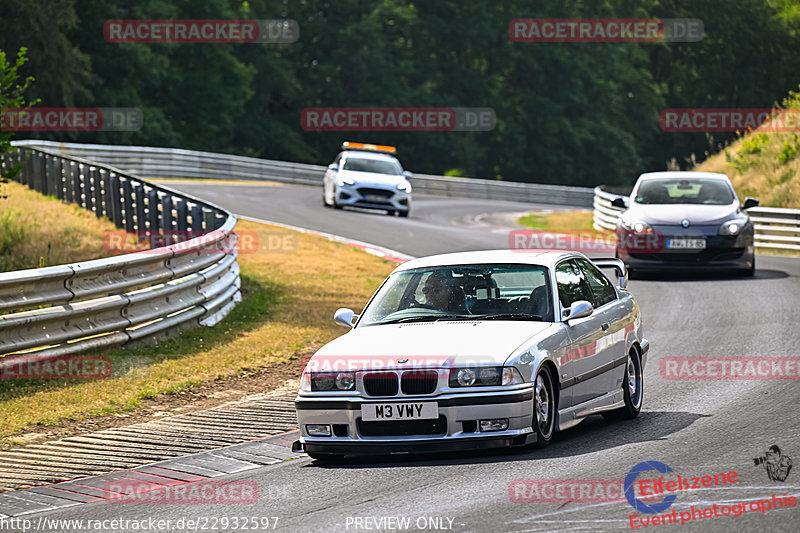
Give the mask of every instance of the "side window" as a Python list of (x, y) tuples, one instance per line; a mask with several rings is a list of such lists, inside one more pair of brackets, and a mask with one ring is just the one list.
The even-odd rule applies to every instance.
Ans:
[(580, 271), (573, 265), (572, 261), (564, 261), (557, 266), (556, 271), (556, 278), (559, 300), (563, 308), (569, 308), (575, 301), (582, 300), (592, 301), (591, 295)]
[(593, 265), (587, 261), (581, 259), (576, 262), (584, 273), (584, 277), (593, 294), (593, 299), (590, 300), (595, 308), (599, 307), (616, 299), (617, 297), (615, 289), (609, 280)]

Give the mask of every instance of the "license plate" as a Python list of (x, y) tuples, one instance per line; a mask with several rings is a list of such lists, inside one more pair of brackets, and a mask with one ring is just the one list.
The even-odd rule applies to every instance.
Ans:
[(672, 249), (702, 249), (706, 248), (706, 243), (705, 239), (667, 239), (667, 248)]
[(438, 419), (438, 402), (422, 402), (420, 403), (392, 403), (370, 404), (362, 404), (361, 409), (362, 419), (365, 421), (383, 421)]
[(386, 201), (386, 198), (382, 196), (378, 195), (365, 195), (365, 199), (368, 201), (375, 202), (382, 202)]

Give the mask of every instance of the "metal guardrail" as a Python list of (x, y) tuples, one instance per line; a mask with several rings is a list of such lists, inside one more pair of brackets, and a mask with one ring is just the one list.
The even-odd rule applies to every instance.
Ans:
[(14, 154), (7, 154), (0, 161), (0, 170), (4, 171), (21, 164), (20, 182), (38, 191), (81, 206), (112, 221), (117, 227), (147, 238), (158, 235), (179, 241), (168, 246), (79, 263), (0, 273), (0, 356), (23, 353), (44, 357), (77, 353), (90, 349), (119, 346), (138, 341), (152, 342), (190, 327), (216, 325), (241, 299), (234, 216), (220, 207), (162, 186), (153, 184), (112, 166), (22, 144)]
[[(270, 160), (232, 155), (168, 148), (60, 143), (46, 141), (15, 141), (14, 145), (38, 147), (105, 163), (141, 176), (155, 178), (178, 178), (245, 179), (268, 180), (309, 185), (320, 185), (327, 167), (323, 166)], [(592, 188), (510, 182), (472, 178), (463, 178), (415, 174), (411, 182), (416, 193), (453, 197), (532, 202), (587, 208), (591, 207), (594, 194)]]
[[(755, 244), (757, 248), (783, 250), (800, 251), (800, 209), (789, 209), (762, 207), (753, 207), (747, 211), (754, 225), (755, 233)], [(626, 198), (603, 190), (598, 186), (594, 190), (594, 204), (593, 225), (595, 229), (613, 231), (616, 227), (619, 216), (623, 209), (612, 206), (611, 202), (616, 198)]]

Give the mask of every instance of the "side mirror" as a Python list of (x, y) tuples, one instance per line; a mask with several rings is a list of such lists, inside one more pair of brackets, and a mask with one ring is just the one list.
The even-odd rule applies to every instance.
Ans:
[(403, 175), (408, 179), (412, 178), (413, 177), (413, 173), (410, 173), (412, 172), (406, 170), (406, 171), (403, 172)]
[(564, 310), (564, 321), (568, 322), (571, 320), (587, 317), (593, 313), (593, 307), (591, 303), (584, 300), (581, 300), (574, 302), (570, 308)]
[(612, 206), (624, 209), (628, 208), (625, 201), (623, 197), (619, 197), (612, 200), (611, 203)]
[(760, 204), (759, 200), (755, 198), (751, 197), (746, 197), (743, 205), (742, 208), (744, 210), (750, 209), (750, 208), (759, 206)]
[(339, 325), (346, 327), (353, 328), (353, 319), (358, 317), (358, 315), (355, 315), (353, 310), (346, 308), (338, 308), (334, 315), (334, 321)]

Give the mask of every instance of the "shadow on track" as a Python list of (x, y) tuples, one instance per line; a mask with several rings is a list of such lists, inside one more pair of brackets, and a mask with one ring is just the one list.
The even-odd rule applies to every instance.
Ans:
[(687, 428), (697, 420), (712, 415), (705, 415), (686, 412), (675, 412), (643, 411), (637, 419), (622, 421), (607, 421), (598, 415), (590, 417), (577, 426), (556, 434), (551, 444), (542, 450), (531, 447), (432, 454), (402, 454), (348, 457), (344, 459), (309, 462), (304, 468), (314, 467), (323, 468), (382, 468), (395, 466), (402, 467), (425, 467), (435, 465), (450, 465), (490, 463), (571, 457), (617, 447), (626, 444), (662, 440), (672, 434)]

